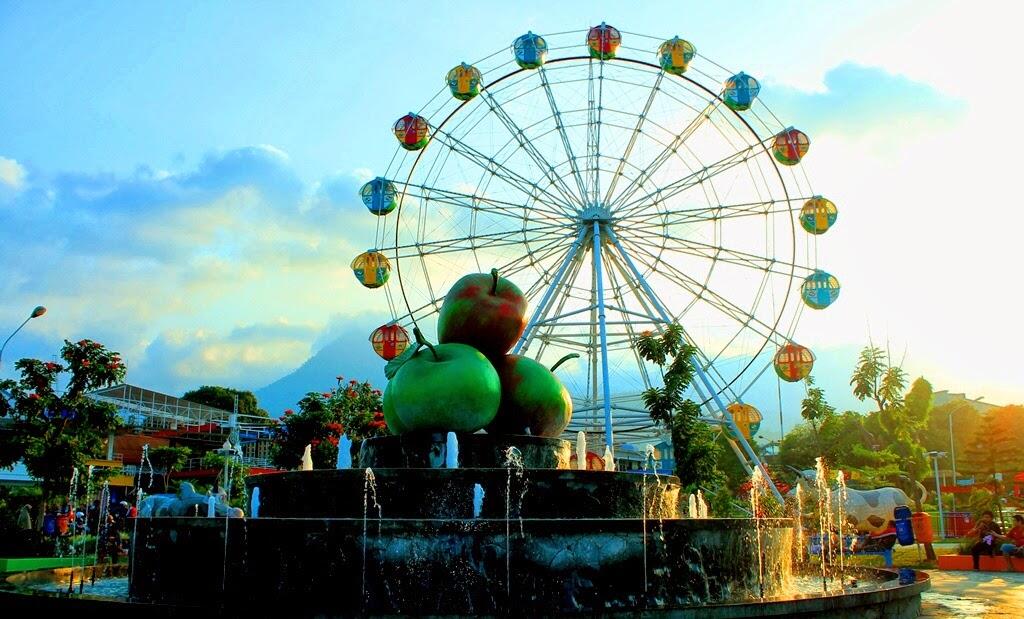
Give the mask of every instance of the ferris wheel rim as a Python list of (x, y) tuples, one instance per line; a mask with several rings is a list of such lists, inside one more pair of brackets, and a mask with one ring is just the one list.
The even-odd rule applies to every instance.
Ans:
[[(721, 376), (717, 395), (724, 395), (753, 365), (763, 353), (770, 342), (791, 341), (791, 334), (795, 326), (795, 319), (788, 330), (790, 334), (784, 334), (779, 328), (786, 315), (786, 309), (791, 302), (793, 283), (796, 279), (797, 266), (796, 249), (797, 244), (796, 225), (792, 217), (788, 217), (790, 226), (790, 232), (788, 273), (775, 273), (787, 278), (791, 284), (785, 286), (785, 295), (780, 307), (773, 311), (773, 322), (768, 326), (768, 334), (759, 334), (760, 344), (747, 362), (729, 379)], [(758, 150), (770, 160), (784, 198), (783, 200), (772, 200), (772, 204), (779, 202), (791, 205), (793, 199), (790, 195), (790, 188), (766, 142), (769, 138), (763, 137), (752, 124), (737, 111), (725, 106), (730, 112), (729, 117), (738, 120), (749, 134), (755, 138), (755, 145), (749, 145), (751, 150)], [(677, 78), (687, 86), (703, 92), (709, 105), (713, 103), (716, 108), (723, 105), (722, 95), (713, 91), (703, 84), (687, 76), (667, 72), (657, 65), (640, 59), (618, 56), (597, 62), (626, 63), (656, 71), (661, 78), (667, 73)], [(416, 312), (411, 305), (401, 273), (402, 260), (395, 260), (396, 274), (408, 318), (414, 325), (418, 325)], [(482, 85), (481, 94), (515, 76), (531, 73), (536, 70), (520, 67)], [(405, 176), (403, 190), (415, 185), (412, 180), (423, 158), (430, 148), (429, 144), (417, 153)], [(395, 236), (395, 248), (400, 246), (400, 222), (407, 191), (401, 191), (396, 211)], [(468, 100), (458, 103), (434, 129), (439, 132), (472, 101)], [(593, 64), (594, 59), (587, 56), (569, 56), (549, 59), (544, 66), (576, 61), (586, 61)], [(713, 267), (708, 270), (703, 286), (703, 290), (711, 290), (707, 286)], [(690, 306), (704, 299), (699, 296), (695, 296)], [(428, 301), (436, 306), (443, 296)], [(792, 213), (794, 208), (790, 205), (785, 211)], [(742, 333), (745, 327), (740, 327), (735, 335)], [(522, 95), (537, 91), (535, 87)], [(712, 369), (712, 361), (704, 369)], [(756, 311), (757, 301), (754, 308), (747, 315)], [(725, 352), (724, 347), (715, 358)], [(710, 395), (704, 403), (715, 397)]]
[[(793, 289), (791, 285), (785, 287), (785, 293), (780, 307), (775, 311), (773, 324), (765, 326), (770, 328), (770, 333), (758, 336), (763, 340), (751, 360), (726, 383), (719, 392), (719, 395), (743, 375), (763, 353), (769, 342), (779, 337), (784, 340), (791, 340), (790, 336), (782, 334), (779, 328), (785, 315), (785, 307), (790, 303)], [(752, 146), (752, 150), (759, 150), (769, 158), (785, 199), (772, 202), (793, 203), (788, 185), (765, 142), (767, 138), (763, 137), (753, 125), (736, 111), (727, 108), (731, 118), (738, 120), (749, 133), (756, 138), (756, 146)], [(716, 108), (722, 105), (722, 95), (686, 75), (669, 74), (677, 78), (689, 87), (698, 89), (705, 94), (710, 105), (714, 102)], [(602, 63), (625, 63), (655, 71), (662, 78), (669, 72), (640, 58), (617, 56), (598, 61)], [(792, 283), (797, 278), (796, 235), (796, 224), (790, 216), (791, 235), (790, 250), (791, 260), (786, 263), (791, 266), (787, 273), (776, 273), (785, 277)], [(413, 323), (418, 325), (417, 318), (401, 276), (401, 260), (395, 260), (396, 273), (403, 302)], [(529, 73), (536, 70), (519, 68), (481, 86), (481, 94), (513, 77)], [(418, 153), (401, 186), (406, 189), (415, 184), (412, 180), (424, 156), (428, 153), (429, 145)], [(581, 55), (575, 55), (547, 59), (545, 66), (584, 60), (593, 63), (593, 57)], [(434, 127), (438, 132), (457, 116), (470, 101), (461, 102)], [(399, 246), (400, 231), (398, 227), (407, 192), (401, 192), (395, 219), (395, 247)], [(713, 269), (709, 269), (708, 275), (702, 286), (706, 288)], [(699, 301), (701, 297), (696, 297), (690, 304)], [(536, 87), (527, 92), (537, 91)], [(792, 207), (784, 210), (792, 212)], [(436, 297), (435, 302), (443, 297)]]

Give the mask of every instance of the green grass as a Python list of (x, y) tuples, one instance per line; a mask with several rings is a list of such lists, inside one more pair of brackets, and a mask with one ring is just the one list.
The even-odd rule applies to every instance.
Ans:
[[(82, 564), (83, 558), (79, 557), (39, 557), (17, 558), (0, 558), (0, 573), (7, 573), (56, 568), (69, 567)], [(92, 565), (92, 557), (86, 557), (84, 562), (88, 565)]]
[[(920, 547), (920, 553), (917, 545), (903, 546), (898, 545), (894, 547), (893, 560), (894, 567), (909, 567), (917, 569), (933, 569), (937, 566), (935, 562), (926, 560), (923, 546)], [(852, 565), (872, 567), (884, 567), (884, 557), (875, 555), (848, 556), (848, 563)], [(936, 555), (958, 554), (960, 544), (954, 540), (932, 544)]]

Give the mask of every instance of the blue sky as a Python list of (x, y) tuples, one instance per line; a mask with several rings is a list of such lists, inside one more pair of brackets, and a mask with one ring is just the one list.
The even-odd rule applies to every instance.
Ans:
[[(0, 325), (16, 326), (36, 303), (52, 308), (9, 345), (1, 375), (18, 356), (53, 354), (62, 338), (97, 338), (124, 352), (134, 382), (175, 392), (205, 381), (257, 388), (294, 368), (335, 334), (364, 327), (380, 309), (356, 294), (347, 261), (364, 248), (368, 219), (353, 197), (361, 176), (382, 170), (395, 147), (388, 129), (395, 118), (428, 100), (451, 65), (505, 48), (520, 33), (577, 30), (604, 20), (630, 32), (687, 37), (716, 62), (761, 76), (772, 109), (813, 132), (816, 158), (806, 164), (815, 184), (841, 205), (843, 222), (829, 238), (832, 268), (844, 281), (843, 300), (826, 316), (810, 316), (799, 332), (820, 351), (851, 351), (871, 337), (905, 353), (906, 366), (937, 385), (1000, 401), (1024, 401), (1024, 341), (1016, 314), (1021, 295), (1004, 277), (1018, 257), (1020, 212), (1012, 207), (1018, 129), (1004, 112), (1022, 90), (1014, 82), (1009, 27), (1021, 16), (1013, 4), (940, 2), (626, 3), (619, 2), (497, 3), (308, 2), (288, 3), (0, 2), (0, 220), (0, 262)], [(843, 376), (826, 383), (833, 392), (845, 391)]]

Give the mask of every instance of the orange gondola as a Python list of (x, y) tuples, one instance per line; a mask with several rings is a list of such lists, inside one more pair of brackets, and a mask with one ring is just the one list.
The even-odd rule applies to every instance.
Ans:
[(423, 117), (411, 112), (397, 120), (393, 127), (393, 132), (403, 148), (407, 150), (419, 150), (426, 146), (430, 139), (429, 123)]
[(812, 352), (807, 348), (794, 343), (790, 343), (779, 348), (774, 359), (774, 367), (778, 376), (788, 382), (798, 382), (810, 375), (815, 358)]
[(602, 60), (606, 60), (614, 58), (622, 40), (621, 33), (615, 28), (602, 22), (600, 25), (590, 28), (587, 35), (587, 43), (591, 57)]
[(379, 327), (372, 332), (369, 340), (375, 352), (381, 357), (386, 360), (391, 360), (402, 354), (407, 348), (410, 342), (410, 338), (408, 332), (401, 326), (397, 324), (391, 323)]

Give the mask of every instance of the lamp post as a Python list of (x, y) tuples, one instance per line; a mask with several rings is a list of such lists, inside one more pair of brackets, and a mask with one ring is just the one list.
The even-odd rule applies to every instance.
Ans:
[(926, 454), (932, 458), (934, 470), (936, 491), (939, 515), (940, 537), (945, 540), (945, 526), (943, 508), (939, 478), (938, 458), (947, 456), (945, 452), (930, 451)]
[(3, 351), (7, 344), (31, 319), (39, 317), (45, 314), (47, 310), (44, 306), (37, 306), (32, 311), (28, 317), (10, 334), (0, 347), (0, 362), (2, 362), (2, 357)]

